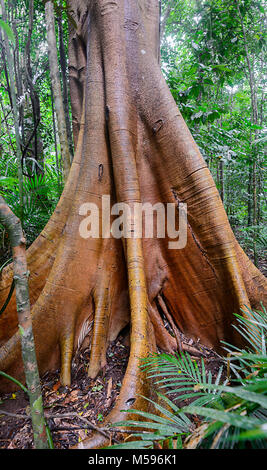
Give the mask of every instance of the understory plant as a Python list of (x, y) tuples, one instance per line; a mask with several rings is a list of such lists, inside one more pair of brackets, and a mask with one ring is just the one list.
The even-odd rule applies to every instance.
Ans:
[[(60, 196), (62, 189), (62, 185), (58, 178), (56, 167), (51, 157), (50, 161), (46, 161), (44, 167), (44, 172), (39, 174), (35, 173), (29, 178), (23, 177), (23, 219), (21, 220), (26, 237), (28, 245), (32, 243), (42, 230), (48, 221), (54, 210)], [(0, 195), (4, 196), (6, 201), (13, 212), (17, 215), (19, 214), (19, 196), (18, 181), (16, 176), (12, 170), (14, 163), (10, 160), (9, 164), (11, 176), (0, 176)], [(3, 253), (7, 251), (6, 242), (6, 233), (4, 227), (0, 225), (0, 244)], [(5, 175), (5, 161), (2, 165), (0, 162), (0, 173)]]
[[(262, 311), (246, 311), (246, 316), (235, 314), (236, 324), (232, 326), (243, 336), (246, 345), (242, 350), (224, 342), (224, 347), (227, 354), (225, 358), (221, 358), (224, 363), (220, 368), (214, 382), (211, 372), (206, 370), (203, 358), (198, 362), (190, 357), (188, 353), (172, 355), (164, 353), (153, 355), (143, 360), (141, 367), (146, 370), (149, 378), (154, 381), (158, 391), (158, 402), (146, 399), (152, 403), (157, 413), (148, 413), (134, 409), (130, 412), (145, 421), (128, 420), (115, 423), (113, 430), (122, 427), (130, 433), (124, 443), (112, 446), (114, 448), (154, 448), (158, 447), (195, 449), (193, 448), (266, 448), (267, 428), (267, 361), (266, 348), (267, 314), (266, 309), (262, 305)], [(187, 406), (182, 406), (188, 398), (191, 403)], [(225, 379), (225, 368), (228, 372)]]

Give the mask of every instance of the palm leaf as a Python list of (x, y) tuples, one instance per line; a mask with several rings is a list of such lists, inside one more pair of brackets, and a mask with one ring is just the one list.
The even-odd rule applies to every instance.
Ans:
[(222, 423), (226, 423), (236, 427), (248, 430), (253, 429), (260, 426), (261, 422), (257, 419), (253, 417), (242, 416), (237, 413), (218, 410), (211, 408), (200, 407), (192, 405), (187, 406), (189, 407), (183, 407), (182, 410), (183, 412), (203, 416)]

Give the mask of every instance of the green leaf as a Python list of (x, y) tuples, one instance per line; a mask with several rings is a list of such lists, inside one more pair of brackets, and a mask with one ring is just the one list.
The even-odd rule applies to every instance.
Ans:
[(231, 425), (248, 430), (253, 429), (260, 426), (261, 422), (257, 419), (253, 417), (242, 416), (236, 413), (227, 411), (222, 411), (210, 408), (205, 408), (192, 405), (187, 406), (181, 409), (182, 412), (187, 413), (199, 415), (217, 421), (230, 424)]
[(261, 393), (256, 393), (248, 390), (247, 391), (245, 387), (232, 387), (220, 385), (208, 384), (203, 385), (203, 386), (199, 385), (199, 387), (206, 389), (207, 388), (211, 390), (217, 390), (225, 392), (227, 392), (245, 400), (256, 403), (263, 407), (267, 409), (267, 397)]
[[(175, 429), (172, 422), (169, 422), (168, 426), (160, 423), (148, 422), (136, 421), (127, 421), (115, 422), (113, 426), (122, 426), (128, 428), (132, 428), (130, 427), (137, 428), (142, 428), (152, 430), (156, 430), (161, 434), (159, 435), (167, 436), (171, 436), (174, 434), (178, 434), (176, 433), (180, 431), (176, 429)], [(143, 412), (141, 412), (136, 413), (143, 417)], [(133, 412), (133, 410), (130, 411)]]
[(257, 5), (260, 12), (265, 15), (265, 10), (263, 6), (258, 3), (258, 5)]
[(9, 25), (2, 20), (0, 18), (0, 27), (3, 29), (7, 36), (10, 41), (15, 44), (15, 37), (13, 32)]
[(15, 187), (14, 186), (17, 182), (18, 181), (17, 178), (11, 177), (2, 177), (4, 176), (0, 177), (0, 186), (5, 186), (11, 188)]
[(249, 441), (256, 439), (266, 439), (267, 437), (267, 426), (265, 422), (261, 427), (253, 429), (254, 430), (246, 431), (241, 433), (237, 436), (236, 440), (251, 440)]
[(111, 446), (108, 447), (108, 449), (143, 449), (148, 448), (148, 446), (152, 447), (153, 445), (153, 441), (129, 441), (131, 442), (127, 442), (120, 444), (115, 444)]
[(3, 377), (10, 380), (20, 387), (26, 394), (29, 394), (29, 392), (27, 388), (20, 382), (18, 380), (2, 371), (0, 371), (0, 376), (4, 376)]
[(213, 65), (212, 68), (217, 70), (220, 71), (232, 72), (232, 70), (225, 64), (216, 64), (218, 65)]

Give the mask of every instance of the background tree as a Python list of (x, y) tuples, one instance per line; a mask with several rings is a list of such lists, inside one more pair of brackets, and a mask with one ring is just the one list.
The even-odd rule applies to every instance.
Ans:
[(266, 227), (265, 221), (266, 206), (263, 196), (263, 186), (262, 169), (264, 158), (264, 146), (266, 130), (264, 126), (264, 69), (265, 45), (263, 37), (266, 23), (264, 9), (260, 2), (250, 1), (190, 1), (184, 2), (162, 2), (163, 16), (168, 13), (164, 30), (165, 34), (162, 40), (162, 66), (173, 95), (181, 110), (190, 128), (214, 177), (233, 229), (246, 248), (252, 250), (255, 264), (266, 246)]
[[(63, 103), (58, 65), (56, 41), (55, 29), (54, 12), (53, 2), (48, 0), (45, 4), (45, 9), (47, 33), (48, 51), (52, 88), (54, 96), (55, 108), (57, 119), (59, 138), (62, 156), (64, 180), (66, 181), (68, 176), (71, 163), (71, 159), (68, 136), (65, 114), (67, 104), (66, 103), (66, 89), (65, 92), (65, 100)], [(60, 42), (62, 48), (62, 36)], [(65, 110), (64, 107), (64, 103), (65, 102)]]

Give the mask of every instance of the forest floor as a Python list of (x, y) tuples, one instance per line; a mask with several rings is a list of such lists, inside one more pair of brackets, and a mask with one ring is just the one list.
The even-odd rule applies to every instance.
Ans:
[[(114, 406), (116, 398), (119, 394), (122, 381), (127, 365), (129, 353), (129, 336), (120, 336), (109, 347), (107, 353), (107, 365), (95, 380), (89, 379), (87, 373), (87, 369), (89, 362), (90, 352), (88, 348), (79, 352), (72, 361), (72, 387), (61, 387), (59, 380), (59, 370), (47, 373), (41, 378), (45, 414), (52, 436), (55, 449), (62, 449), (69, 448), (91, 434), (93, 428), (101, 428), (101, 423)], [(27, 395), (20, 390), (15, 392), (0, 396), (0, 449), (28, 449), (33, 448), (33, 436), (29, 411), (29, 405)], [(200, 363), (200, 357), (203, 357), (207, 374), (210, 370), (214, 382), (222, 364), (224, 368), (221, 380), (226, 377), (225, 363), (214, 351), (191, 339), (181, 334), (181, 341), (199, 353), (190, 357)], [(266, 276), (267, 272), (266, 258), (260, 256), (258, 267)], [(120, 436), (105, 430), (110, 437), (119, 437)], [(183, 403), (179, 402), (180, 407), (186, 405), (190, 402), (185, 399)], [(253, 253), (247, 251), (248, 256), (253, 260)], [(170, 399), (179, 397), (171, 394)], [(167, 329), (172, 332), (170, 326), (166, 324)]]
[[(89, 362), (90, 352), (88, 348), (79, 352), (73, 360), (72, 369), (72, 385), (68, 387), (61, 387), (59, 380), (59, 370), (47, 373), (42, 377), (42, 389), (45, 414), (51, 433), (55, 449), (64, 449), (69, 448), (82, 440), (92, 432), (92, 428), (101, 428), (101, 423), (111, 410), (119, 393), (129, 356), (128, 336), (121, 336), (109, 346), (107, 353), (107, 365), (95, 380), (89, 379), (87, 373), (87, 369)], [(29, 411), (29, 405), (27, 396), (22, 390), (2, 395), (0, 403), (0, 449), (33, 449), (33, 436)], [(224, 369), (223, 378), (226, 373), (224, 364), (219, 356), (212, 350), (193, 340), (181, 334), (181, 340), (196, 351), (196, 355), (190, 357), (200, 362), (200, 357), (203, 357), (207, 374), (210, 370), (214, 381), (220, 368), (223, 364)], [(119, 434), (111, 434), (108, 430), (104, 431), (109, 435), (112, 444), (111, 437), (119, 439)], [(189, 400), (184, 400), (181, 405), (189, 404)], [(175, 398), (174, 394), (170, 398)]]

